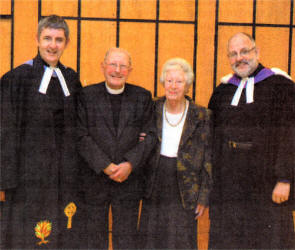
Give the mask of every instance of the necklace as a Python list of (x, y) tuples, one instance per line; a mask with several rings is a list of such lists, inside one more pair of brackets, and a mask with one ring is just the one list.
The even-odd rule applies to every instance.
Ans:
[(180, 119), (179, 120), (176, 124), (173, 124), (169, 122), (166, 112), (167, 112), (166, 107), (166, 101), (164, 104), (164, 115), (165, 119), (170, 126), (174, 127), (178, 126), (181, 122), (183, 120), (186, 109), (187, 103), (185, 99), (185, 106)]

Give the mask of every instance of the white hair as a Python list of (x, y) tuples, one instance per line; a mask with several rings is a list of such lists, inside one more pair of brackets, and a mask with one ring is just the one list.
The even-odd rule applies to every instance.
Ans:
[(166, 72), (172, 69), (181, 69), (185, 73), (185, 77), (187, 86), (189, 86), (193, 83), (194, 79), (194, 74), (190, 64), (185, 60), (186, 59), (175, 57), (177, 58), (172, 58), (166, 61), (163, 66), (160, 78), (160, 81), (163, 85), (165, 81)]

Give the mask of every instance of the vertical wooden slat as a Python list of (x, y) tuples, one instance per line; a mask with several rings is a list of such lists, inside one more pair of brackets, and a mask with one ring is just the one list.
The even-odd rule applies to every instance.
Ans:
[(101, 70), (100, 65), (104, 58), (104, 56), (109, 47), (114, 47), (116, 43), (116, 38), (115, 34), (116, 30), (116, 22), (87, 21), (82, 21), (81, 28), (81, 70), (80, 79), (83, 85), (87, 85), (92, 83), (96, 83), (104, 80), (103, 72), (102, 74)]
[(0, 21), (0, 37), (4, 37), (7, 39), (0, 39), (0, 76), (1, 76), (10, 69), (10, 59), (11, 55), (10, 51), (11, 47), (11, 35), (10, 37), (11, 31), (11, 19), (3, 19), (1, 20)]
[(260, 60), (265, 66), (270, 67), (277, 67), (287, 72), (288, 70), (288, 56), (289, 34), (289, 28), (282, 28), (262, 27), (258, 27), (256, 33), (256, 43), (260, 50)]
[(253, 21), (252, 18), (253, 0), (219, 0), (219, 22), (242, 23), (250, 23)]
[(257, 23), (276, 24), (289, 24), (290, 20), (290, 0), (260, 0), (258, 1), (257, 2)]
[[(36, 40), (37, 36), (38, 14), (38, 2), (36, 1), (18, 0), (14, 2), (14, 35), (13, 33), (14, 39), (14, 67), (36, 56), (37, 52), (37, 44)], [(29, 17), (27, 13), (30, 13)]]
[(81, 5), (81, 16), (84, 17), (89, 17), (98, 18), (96, 17), (103, 18), (115, 18), (116, 16), (116, 10), (117, 0), (82, 0)]
[[(168, 23), (170, 24), (161, 23), (159, 27), (159, 59), (158, 76), (158, 80), (161, 73), (162, 67), (165, 61), (173, 57), (181, 57), (185, 59), (192, 65), (193, 65), (194, 38), (194, 24), (185, 24), (187, 25)], [(158, 96), (164, 95), (164, 89), (160, 83), (158, 86)], [(192, 90), (190, 89), (189, 95), (191, 96)]]
[(1, 0), (0, 3), (0, 15), (10, 15), (11, 13), (11, 0)]
[(127, 0), (121, 0), (121, 18), (128, 19), (149, 19), (154, 20), (156, 17), (156, 0), (143, 1), (141, 0), (131, 0), (133, 1)]
[(195, 10), (195, 0), (187, 0), (183, 1), (175, 0), (161, 0), (160, 3), (160, 20), (175, 20), (190, 21), (194, 21), (195, 15), (194, 8)]
[(212, 62), (214, 62), (214, 32), (215, 18), (215, 1), (200, 0), (199, 3), (198, 26), (198, 33), (197, 31), (198, 39), (197, 58), (196, 87), (196, 102), (200, 105), (207, 106), (210, 97), (213, 89), (213, 78), (214, 66)]
[(77, 17), (78, 0), (42, 0), (42, 15), (45, 16), (49, 15), (54, 14), (62, 16)]
[[(154, 52), (155, 28), (155, 24), (151, 23), (122, 23), (121, 25), (120, 42), (121, 46), (129, 51), (132, 57), (133, 69), (128, 80), (130, 82), (141, 86), (153, 92), (154, 82), (153, 84), (154, 70), (153, 64), (154, 60)], [(141, 36), (138, 35), (138, 30), (142, 31), (141, 32)], [(148, 50), (152, 53), (147, 53)]]
[(62, 59), (60, 59), (63, 64), (74, 69), (75, 70), (77, 70), (77, 63), (76, 65), (77, 57), (77, 21), (75, 20), (66, 20), (70, 30), (70, 40), (68, 44), (66, 49), (65, 49), (61, 58)]

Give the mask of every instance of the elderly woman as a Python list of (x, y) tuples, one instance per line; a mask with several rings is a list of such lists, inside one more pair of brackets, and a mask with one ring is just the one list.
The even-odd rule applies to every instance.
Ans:
[(147, 169), (147, 181), (146, 196), (143, 202), (143, 208), (141, 224), (141, 229), (144, 236), (144, 248), (155, 249), (197, 249), (197, 220), (203, 213), (205, 208), (208, 204), (208, 198), (212, 183), (211, 176), (211, 124), (210, 113), (208, 109), (195, 105), (190, 98), (186, 96), (194, 78), (193, 72), (188, 62), (180, 58), (172, 58), (164, 64), (160, 80), (165, 89), (165, 96), (160, 98), (155, 101), (155, 115), (158, 137), (159, 141), (150, 159)]

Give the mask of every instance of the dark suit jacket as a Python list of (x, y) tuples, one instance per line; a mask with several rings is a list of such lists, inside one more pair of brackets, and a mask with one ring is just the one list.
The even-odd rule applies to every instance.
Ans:
[[(113, 124), (113, 117), (111, 103), (104, 82), (86, 87), (81, 91), (79, 98), (78, 113), (79, 117), (78, 126), (78, 149), (80, 154), (86, 163), (86, 167), (87, 171), (83, 173), (84, 176), (86, 192), (93, 192), (96, 194), (98, 190), (103, 190), (105, 186), (101, 179), (109, 178), (103, 173), (103, 169), (107, 167), (111, 162), (118, 164), (124, 161), (129, 161), (132, 165), (132, 172), (128, 179), (121, 184), (113, 182), (116, 185), (120, 185), (120, 189), (124, 188), (130, 184), (133, 187), (129, 187), (124, 191), (131, 192), (136, 191), (142, 185), (141, 174), (141, 170), (145, 160), (155, 144), (156, 137), (149, 128), (149, 126), (152, 116), (152, 104), (151, 93), (143, 88), (126, 83), (122, 99), (119, 123), (117, 132)], [(146, 132), (147, 136), (143, 142), (139, 142), (139, 136), (140, 132)]]
[[(181, 138), (178, 152), (177, 163), (177, 174), (179, 189), (183, 207), (187, 209), (195, 209), (197, 204), (208, 205), (208, 199), (212, 184), (211, 169), (212, 139), (212, 130), (211, 113), (208, 109), (196, 105), (190, 100), (188, 111)], [(147, 178), (146, 199), (151, 196), (159, 162), (162, 138), (163, 116), (163, 106), (166, 99), (162, 97), (155, 101), (155, 111), (158, 140), (158, 143), (153, 152), (153, 156), (150, 160), (147, 166)]]

